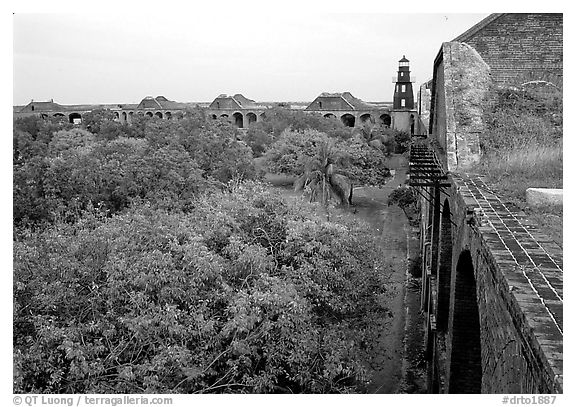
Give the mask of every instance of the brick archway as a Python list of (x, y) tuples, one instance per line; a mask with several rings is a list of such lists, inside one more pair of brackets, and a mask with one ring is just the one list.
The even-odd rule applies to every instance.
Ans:
[(440, 235), (439, 239), (440, 243), (437, 274), (438, 278), (438, 298), (436, 314), (437, 324), (438, 331), (446, 331), (448, 327), (450, 300), (451, 273), (452, 269), (452, 252), (453, 248), (452, 241), (452, 221), (448, 199), (446, 199), (443, 205), (440, 224)]
[(449, 360), (448, 393), (469, 393), (476, 394), (481, 393), (482, 385), (482, 373), (480, 327), (475, 275), (470, 251), (466, 250), (460, 254), (456, 268), (455, 279), (455, 286), (450, 318), (451, 332), (451, 342)]

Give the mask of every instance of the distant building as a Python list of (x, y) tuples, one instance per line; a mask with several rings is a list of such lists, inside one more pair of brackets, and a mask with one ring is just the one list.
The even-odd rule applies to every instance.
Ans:
[(318, 96), (306, 107), (305, 111), (319, 113), (328, 118), (337, 118), (341, 120), (343, 124), (349, 127), (353, 127), (369, 123), (373, 124), (378, 123), (388, 126), (391, 124), (390, 105), (376, 104), (365, 102), (353, 96), (350, 92), (336, 93), (330, 93), (324, 92)]
[(31, 102), (14, 112), (14, 117), (39, 116), (43, 118), (52, 117), (59, 117), (66, 118), (70, 123), (79, 124), (81, 123), (81, 114), (83, 113), (82, 109), (76, 109), (77, 106), (66, 106), (58, 104), (52, 100), (46, 101), (36, 101), (32, 100)]
[[(149, 109), (156, 110), (180, 110), (185, 109), (190, 106), (186, 103), (182, 103), (169, 100), (163, 96), (159, 96), (155, 97), (147, 96), (134, 108), (137, 110), (145, 110)], [(127, 105), (121, 107), (129, 107)]]
[(232, 96), (229, 96), (225, 94), (221, 94), (210, 104), (209, 109), (242, 109), (254, 107), (260, 107), (260, 105), (253, 100), (249, 99), (245, 97), (241, 94), (236, 94)]
[(23, 107), (20, 111), (22, 113), (39, 113), (43, 112), (64, 111), (66, 107), (54, 102), (52, 98), (50, 101), (32, 101), (28, 104)]
[(267, 105), (261, 104), (247, 98), (241, 94), (236, 94), (232, 96), (221, 94), (208, 106), (207, 113), (214, 119), (221, 118), (231, 120), (239, 128), (244, 128), (252, 124), (262, 120), (268, 107)]

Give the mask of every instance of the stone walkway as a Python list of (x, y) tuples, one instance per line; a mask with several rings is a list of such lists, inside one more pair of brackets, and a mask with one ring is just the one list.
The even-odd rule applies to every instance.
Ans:
[(527, 221), (526, 215), (521, 211), (507, 207), (490, 189), (478, 175), (451, 174), (468, 207), (476, 208), (474, 218), (482, 238), (491, 252), (498, 267), (502, 271), (510, 292), (516, 300), (521, 312), (532, 328), (535, 336), (555, 371), (562, 375), (563, 305), (563, 249)]

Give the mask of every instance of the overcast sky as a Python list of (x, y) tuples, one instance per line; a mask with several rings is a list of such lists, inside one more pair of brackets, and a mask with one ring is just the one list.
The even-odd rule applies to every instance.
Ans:
[(279, 12), (273, 8), (253, 14), (248, 6), (232, 12), (219, 10), (215, 2), (214, 12), (203, 8), (196, 13), (194, 7), (157, 14), (112, 13), (102, 14), (40, 14), (16, 13), (13, 18), (14, 46), (14, 104), (26, 104), (32, 99), (39, 101), (51, 99), (64, 104), (87, 103), (137, 103), (146, 95), (163, 95), (175, 101), (211, 101), (220, 93), (240, 93), (258, 101), (311, 101), (321, 92), (349, 92), (366, 101), (391, 101), (393, 93), (392, 77), (396, 74), (399, 59), (405, 54), (418, 84), (431, 78), (433, 61), (443, 41), (450, 41), (489, 14), (387, 14), (383, 13), (345, 14)]

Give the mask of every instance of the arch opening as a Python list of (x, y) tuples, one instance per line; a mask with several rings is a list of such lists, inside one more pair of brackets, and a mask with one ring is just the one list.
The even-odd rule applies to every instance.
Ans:
[(362, 124), (372, 123), (372, 116), (369, 114), (364, 114), (360, 116), (360, 120)]
[(380, 117), (380, 119), (383, 125), (389, 127), (390, 127), (391, 123), (391, 116), (387, 114), (382, 114)]
[(81, 114), (79, 113), (73, 112), (75, 113), (71, 113), (68, 117), (69, 117), (69, 122), (73, 124), (80, 124), (82, 121)]
[(222, 118), (227, 119), (230, 117), (226, 114), (223, 114), (219, 117)]
[(249, 126), (257, 121), (257, 117), (255, 113), (250, 112), (246, 114), (246, 117), (248, 121), (248, 124)]
[(165, 117), (166, 119), (171, 120), (172, 118), (172, 113), (170, 112), (165, 112)]
[(125, 122), (123, 123), (127, 122), (127, 114), (126, 112), (122, 112), (121, 116), (122, 118), (122, 122)]
[(217, 120), (217, 115), (215, 114), (211, 114), (210, 117), (215, 120), (216, 118)]
[(336, 117), (335, 115), (331, 113), (328, 113), (324, 115), (324, 118), (331, 119), (335, 119)]
[(355, 117), (352, 115), (347, 113), (341, 116), (341, 120), (344, 125), (348, 127), (354, 127), (355, 125)]
[(59, 117), (63, 117), (66, 116), (62, 113), (56, 113), (52, 116), (59, 118)]
[(459, 257), (456, 268), (453, 313), (451, 320), (452, 334), (448, 389), (448, 393), (471, 393), (476, 394), (481, 393), (482, 376), (479, 314), (473, 263), (470, 252), (466, 249)]
[(448, 324), (450, 301), (450, 293), (452, 262), (452, 229), (450, 209), (447, 198), (443, 205), (440, 224), (440, 233), (439, 240), (440, 242), (437, 273), (438, 279), (438, 298), (436, 316), (438, 331), (446, 331)]
[(160, 112), (156, 112), (155, 115), (155, 117), (161, 119), (163, 118), (163, 114)]
[(241, 113), (237, 112), (233, 113), (234, 123), (238, 128), (243, 128), (243, 116)]
[(146, 116), (150, 118), (154, 117), (153, 116), (153, 113), (151, 112), (146, 112)]

